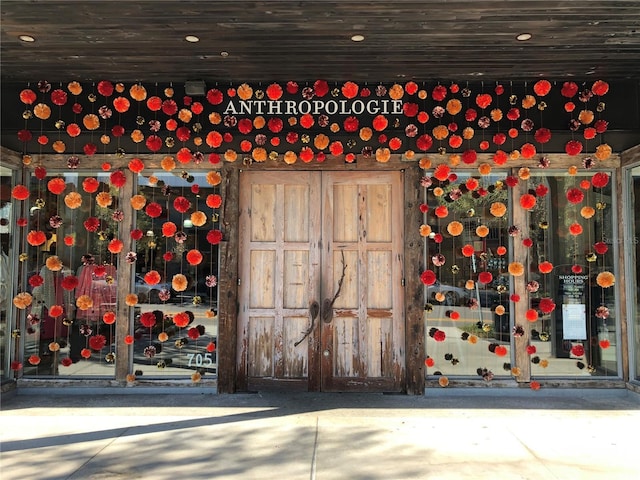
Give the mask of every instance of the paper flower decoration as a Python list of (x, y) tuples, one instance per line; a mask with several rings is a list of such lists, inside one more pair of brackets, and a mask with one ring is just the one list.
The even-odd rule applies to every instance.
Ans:
[(600, 287), (604, 288), (608, 288), (614, 285), (615, 283), (615, 277), (611, 272), (605, 271), (600, 273), (599, 273), (596, 278), (596, 282)]
[(501, 202), (493, 202), (490, 207), (490, 212), (493, 216), (498, 217), (502, 217), (506, 214), (507, 210), (507, 208), (505, 204)]
[(538, 269), (540, 273), (545, 274), (551, 273), (553, 269), (553, 265), (551, 262), (547, 261), (543, 261), (538, 265)]
[(213, 245), (219, 244), (222, 240), (222, 233), (220, 230), (214, 229), (215, 230), (210, 230), (207, 234), (206, 238), (209, 243)]
[(202, 262), (203, 258), (203, 257), (202, 253), (198, 250), (197, 249), (193, 249), (186, 253), (186, 259), (189, 264), (193, 266), (194, 265), (198, 265)]
[(38, 246), (44, 244), (47, 239), (46, 235), (43, 231), (37, 230), (31, 230), (27, 235), (27, 241), (30, 245), (34, 246)]
[(493, 279), (493, 274), (492, 276), (491, 272), (488, 272), (484, 271), (486, 272), (481, 272), (478, 276), (478, 282), (481, 283), (486, 284), (490, 283)]
[(147, 204), (145, 208), (145, 212), (148, 216), (152, 218), (156, 218), (160, 216), (162, 212), (162, 206), (156, 202), (149, 202), (151, 203)]
[(476, 228), (476, 235), (482, 238), (487, 237), (490, 231), (489, 228), (485, 225), (481, 225)]
[(80, 295), (76, 300), (76, 305), (80, 310), (85, 311), (93, 307), (94, 303), (92, 298), (88, 295)]
[(461, 235), (464, 229), (464, 227), (462, 223), (458, 221), (451, 221), (447, 226), (447, 230), (449, 234), (455, 237)]
[(135, 306), (138, 302), (138, 296), (135, 294), (133, 294), (129, 293), (131, 294), (127, 294), (125, 298), (125, 304), (128, 306)]
[(575, 236), (579, 235), (583, 233), (583, 226), (576, 222), (572, 223), (569, 227), (569, 233), (574, 236)]
[(575, 156), (581, 153), (583, 148), (583, 144), (580, 141), (576, 140), (569, 140), (565, 146), (565, 151), (568, 155), (573, 156)]
[(520, 198), (520, 203), (521, 207), (527, 210), (530, 210), (535, 207), (536, 203), (536, 198), (534, 195), (530, 194), (526, 193), (528, 194), (523, 194)]
[(114, 324), (116, 320), (116, 316), (114, 312), (112, 311), (108, 311), (103, 314), (103, 322), (108, 325)]
[(523, 264), (519, 262), (511, 262), (508, 267), (508, 272), (513, 276), (522, 276), (524, 273), (525, 269)]
[(16, 295), (13, 299), (13, 304), (19, 309), (25, 309), (32, 304), (33, 298), (31, 294), (27, 292), (21, 292)]
[(433, 285), (436, 281), (436, 274), (431, 270), (425, 270), (421, 275), (421, 280), (423, 284), (429, 286), (429, 285)]
[(184, 291), (187, 289), (188, 285), (188, 281), (184, 274), (175, 274), (172, 279), (172, 287), (175, 291), (179, 292)]
[(537, 310), (533, 309), (530, 309), (526, 311), (525, 316), (526, 320), (530, 322), (534, 322), (538, 320), (538, 314)]
[(473, 246), (469, 244), (467, 244), (462, 247), (462, 255), (467, 258), (472, 256), (474, 254), (475, 250)]
[(554, 309), (555, 311), (556, 306), (555, 302), (550, 298), (541, 298), (539, 304), (539, 308), (542, 313), (547, 314), (551, 313)]
[(216, 194), (209, 194), (206, 198), (206, 205), (211, 208), (218, 208), (221, 206), (222, 202), (222, 198), (220, 195)]
[(45, 264), (48, 269), (52, 271), (58, 271), (62, 270), (63, 265), (62, 262), (58, 256), (54, 255), (52, 255), (45, 260)]

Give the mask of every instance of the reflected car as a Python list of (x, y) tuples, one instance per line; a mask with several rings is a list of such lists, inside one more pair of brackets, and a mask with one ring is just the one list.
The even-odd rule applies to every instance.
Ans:
[(150, 303), (154, 304), (163, 303), (160, 299), (160, 290), (165, 289), (170, 290), (172, 298), (176, 292), (171, 289), (171, 283), (159, 283), (154, 285), (150, 285), (146, 283), (143, 276), (139, 274), (135, 274), (135, 292), (138, 297), (139, 303)]
[(451, 306), (466, 305), (468, 299), (474, 295), (474, 291), (470, 291), (463, 288), (441, 283), (440, 281), (436, 281), (433, 285), (427, 287), (428, 289), (427, 294), (429, 301), (436, 302), (435, 297), (438, 292), (442, 292), (444, 294), (445, 298), (443, 302), (437, 302), (442, 304)]

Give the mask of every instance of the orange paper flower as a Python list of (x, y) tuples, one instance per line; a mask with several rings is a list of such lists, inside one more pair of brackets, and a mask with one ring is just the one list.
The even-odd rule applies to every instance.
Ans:
[(96, 203), (101, 207), (106, 208), (112, 205), (113, 199), (111, 195), (107, 192), (101, 192), (97, 194), (96, 199)]
[(71, 192), (65, 196), (64, 201), (67, 207), (71, 209), (75, 209), (79, 208), (82, 204), (82, 196), (77, 192)]
[(48, 257), (45, 262), (46, 267), (50, 270), (53, 271), (58, 271), (62, 270), (63, 265), (62, 262), (58, 256), (53, 255), (53, 256)]
[(604, 288), (608, 288), (614, 285), (615, 283), (615, 277), (611, 272), (605, 271), (600, 273), (599, 273), (596, 278), (596, 282), (600, 287)]
[(524, 273), (524, 266), (522, 263), (518, 262), (511, 262), (508, 267), (508, 271), (510, 275), (517, 276), (522, 276)]
[(595, 214), (596, 213), (594, 208), (589, 206), (586, 206), (581, 208), (580, 213), (583, 218), (588, 219), (592, 218)]
[(488, 227), (484, 225), (481, 225), (476, 228), (476, 235), (477, 235), (482, 238), (486, 237), (489, 233), (489, 229)]
[(136, 210), (141, 210), (146, 204), (146, 199), (143, 195), (139, 194), (135, 194), (130, 200), (130, 203), (133, 209)]
[(182, 274), (175, 274), (172, 279), (172, 287), (174, 290), (179, 292), (184, 291), (187, 289), (188, 283), (187, 278)]
[(25, 309), (32, 304), (33, 298), (31, 294), (27, 292), (21, 292), (16, 295), (13, 299), (13, 304), (19, 309)]
[(76, 300), (76, 305), (80, 310), (85, 311), (93, 307), (94, 303), (92, 298), (88, 295), (80, 295)]
[(201, 211), (196, 211), (191, 214), (191, 221), (194, 226), (199, 227), (204, 225), (207, 221), (207, 217), (205, 213)]
[(505, 204), (501, 202), (493, 202), (490, 208), (490, 212), (493, 216), (498, 217), (502, 217), (506, 214), (507, 210), (507, 208)]
[(163, 170), (167, 171), (171, 171), (175, 169), (176, 167), (176, 163), (173, 157), (169, 156), (165, 156), (161, 162), (161, 166)]
[(462, 223), (458, 221), (451, 221), (447, 226), (447, 230), (450, 235), (455, 236), (453, 237), (458, 236), (462, 234), (464, 228)]
[(207, 173), (206, 178), (207, 183), (213, 186), (219, 185), (221, 183), (222, 179), (221, 175), (218, 171), (214, 170)]
[(133, 294), (129, 293), (131, 294), (127, 294), (125, 298), (125, 304), (128, 306), (135, 306), (138, 302), (138, 296), (135, 294)]
[(424, 224), (420, 226), (420, 234), (422, 237), (426, 237), (430, 235), (432, 231), (432, 227), (426, 224)]
[(113, 254), (117, 254), (121, 252), (123, 248), (123, 242), (118, 239), (114, 239), (109, 242), (108, 247), (109, 252)]

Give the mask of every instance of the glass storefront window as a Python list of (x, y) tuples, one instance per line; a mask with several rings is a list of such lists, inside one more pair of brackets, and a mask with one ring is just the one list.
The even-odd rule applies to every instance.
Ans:
[(109, 172), (96, 174), (69, 172), (57, 174), (48, 172), (46, 176), (35, 174), (29, 179), (30, 206), (26, 220), (27, 245), (24, 257), (22, 288), (32, 296), (32, 303), (25, 311), (23, 340), (24, 376), (113, 376), (115, 357), (115, 324), (117, 273), (117, 242), (124, 234), (121, 224), (122, 212), (117, 188), (110, 181)]
[(509, 233), (508, 212), (508, 191), (502, 180), (505, 175), (495, 174), (480, 176), (460, 172), (453, 178), (444, 174), (441, 181), (430, 177), (423, 177), (425, 222), (421, 228), (421, 233), (426, 239), (427, 276), (432, 275), (431, 279), (425, 278), (426, 360), (427, 375), (439, 376), (442, 383), (450, 375), (481, 377), (488, 381), (498, 375), (510, 375), (511, 361), (508, 260)]
[[(534, 172), (528, 186), (535, 191), (538, 187), (549, 190), (547, 194), (537, 198), (536, 206), (529, 211), (529, 234), (533, 242), (529, 256), (530, 262), (526, 276), (531, 308), (538, 310), (538, 318), (531, 322), (531, 376), (618, 376), (618, 338), (616, 324), (615, 254), (617, 239), (616, 202), (610, 172), (581, 173), (576, 175), (548, 172)], [(551, 269), (547, 274), (542, 265), (546, 265)]]
[(13, 274), (12, 266), (14, 257), (12, 247), (14, 230), (13, 207), (11, 196), (11, 191), (13, 187), (13, 171), (0, 165), (0, 381), (10, 377), (9, 358), (10, 349), (13, 344), (11, 335), (12, 325), (11, 312), (14, 282), (12, 282)]
[[(217, 291), (218, 245), (221, 238), (217, 225), (221, 199), (216, 188), (208, 182), (206, 172), (186, 175), (155, 171), (151, 176), (139, 176), (138, 194), (146, 200), (145, 207), (137, 210), (136, 227), (143, 237), (137, 241), (137, 260), (135, 264), (135, 286), (140, 308), (136, 313), (134, 327), (134, 368), (137, 376), (156, 376), (213, 375), (217, 373), (216, 347), (218, 322), (217, 315)], [(157, 212), (149, 211), (149, 205), (158, 205)]]
[(628, 233), (625, 243), (630, 246), (627, 258), (627, 267), (630, 274), (628, 278), (630, 286), (627, 290), (627, 295), (629, 299), (629, 323), (632, 334), (630, 345), (630, 362), (633, 362), (631, 369), (631, 378), (640, 381), (640, 272), (636, 265), (640, 255), (640, 165), (627, 171), (626, 182), (628, 190), (627, 194), (626, 211), (629, 216)]

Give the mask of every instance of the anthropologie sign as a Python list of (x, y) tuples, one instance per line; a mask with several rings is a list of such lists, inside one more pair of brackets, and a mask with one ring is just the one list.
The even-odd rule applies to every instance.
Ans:
[(333, 115), (339, 115), (384, 114), (399, 115), (403, 113), (403, 102), (399, 100), (380, 99), (362, 100), (293, 100), (232, 100), (228, 101), (223, 113), (227, 115), (292, 115), (307, 114), (318, 115), (322, 114)]

